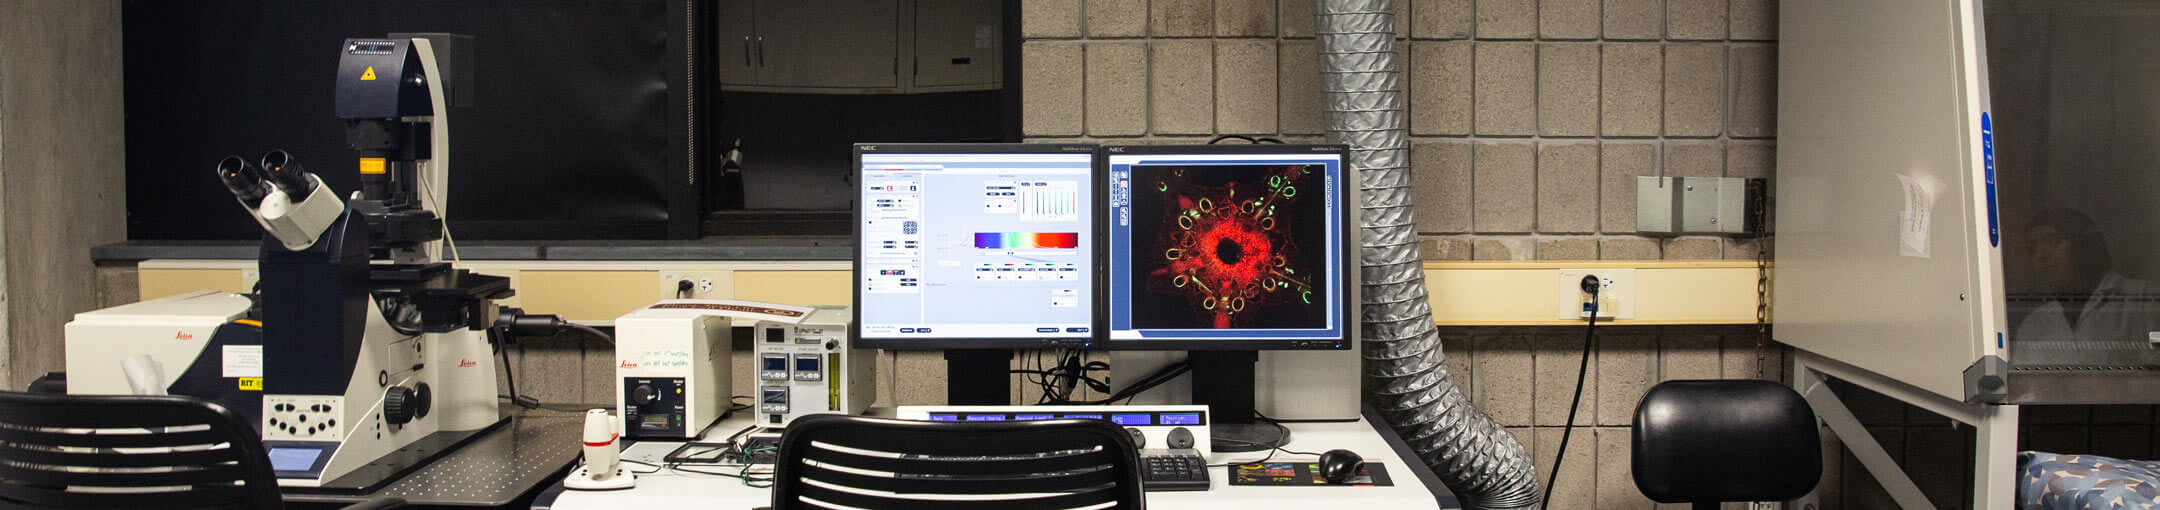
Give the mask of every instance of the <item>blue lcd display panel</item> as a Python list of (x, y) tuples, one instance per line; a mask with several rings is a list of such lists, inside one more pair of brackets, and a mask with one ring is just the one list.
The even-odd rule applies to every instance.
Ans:
[(1135, 147), (1106, 148), (1106, 345), (1113, 349), (1156, 350), (1229, 349), (1337, 349), (1348, 348), (1346, 282), (1351, 242), (1345, 191), (1344, 149), (1340, 146), (1272, 146), (1263, 148), (1179, 147)]
[(986, 421), (1006, 421), (1006, 416), (1001, 414), (985, 415), (971, 415), (973, 414), (964, 416), (965, 421), (973, 422)]
[(1150, 414), (1112, 414), (1111, 421), (1116, 424), (1123, 426), (1130, 426), (1153, 425), (1152, 420), (1153, 416)]
[(1014, 416), (1014, 421), (1023, 421), (1046, 420), (1052, 419), (1056, 416), (1049, 414), (1018, 414)]
[(1198, 413), (1167, 413), (1160, 416), (1161, 425), (1201, 425), (1201, 418)]
[(930, 414), (928, 417), (928, 421), (953, 422), (959, 421), (958, 415), (954, 414)]
[(1103, 419), (1103, 415), (1099, 414), (1067, 414), (1062, 417), (1072, 419), (1094, 419), (1098, 420)]
[(268, 456), (274, 471), (309, 471), (324, 450), (318, 448), (283, 447), (270, 449)]

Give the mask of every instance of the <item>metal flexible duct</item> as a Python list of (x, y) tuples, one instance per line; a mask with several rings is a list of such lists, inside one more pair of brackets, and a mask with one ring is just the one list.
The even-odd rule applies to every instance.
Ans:
[(1540, 508), (1537, 472), (1524, 448), (1489, 417), (1475, 408), (1465, 393), (1452, 384), (1432, 317), (1415, 227), (1400, 66), (1396, 57), (1392, 0), (1317, 0), (1316, 30), (1329, 137), (1351, 148), (1350, 166), (1359, 170), (1362, 206), (1362, 324), (1364, 386), (1374, 406), (1467, 507), (1486, 509)]

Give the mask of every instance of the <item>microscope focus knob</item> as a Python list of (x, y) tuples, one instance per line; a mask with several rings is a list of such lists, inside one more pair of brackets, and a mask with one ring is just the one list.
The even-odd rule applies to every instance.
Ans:
[(403, 425), (418, 417), (426, 416), (429, 405), (429, 393), (424, 386), (418, 390), (401, 386), (390, 388), (384, 399), (383, 416), (385, 421), (392, 425)]
[(630, 392), (630, 401), (635, 405), (642, 406), (648, 404), (653, 401), (655, 394), (653, 388), (649, 385), (639, 385)]

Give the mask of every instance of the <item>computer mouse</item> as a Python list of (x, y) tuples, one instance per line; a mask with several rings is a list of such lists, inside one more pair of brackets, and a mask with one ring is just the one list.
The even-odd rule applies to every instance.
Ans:
[(1335, 449), (1323, 453), (1318, 459), (1319, 473), (1321, 478), (1331, 484), (1341, 484), (1347, 482), (1361, 470), (1364, 464), (1362, 457), (1355, 453), (1344, 449)]

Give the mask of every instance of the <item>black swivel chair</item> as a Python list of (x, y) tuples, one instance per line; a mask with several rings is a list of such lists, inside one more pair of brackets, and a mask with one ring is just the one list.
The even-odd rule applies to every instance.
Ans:
[[(1125, 509), (1145, 508), (1137, 452), (1127, 432), (1105, 421), (1069, 419), (1015, 422), (922, 422), (835, 415), (811, 415), (792, 421), (781, 439), (772, 493), (774, 510), (815, 508), (809, 501), (862, 508), (925, 509), (1083, 508), (1107, 503)], [(977, 496), (981, 499), (954, 498), (949, 495)]]
[[(276, 509), (283, 506), (275, 476), (257, 433), (234, 412), (209, 400), (177, 396), (101, 396), (40, 394), (0, 391), (0, 508), (34, 508)], [(350, 506), (346, 510), (393, 508), (403, 506), (401, 499), (381, 498)]]
[(1632, 468), (1637, 487), (1650, 499), (1663, 503), (1692, 503), (1695, 509), (1718, 509), (1721, 502), (1783, 501), (1798, 498), (1814, 489), (1820, 478), (1822, 456), (1815, 414), (1805, 401), (1792, 389), (1768, 380), (1679, 380), (1658, 384), (1648, 391), (1638, 406), (1632, 426)]

